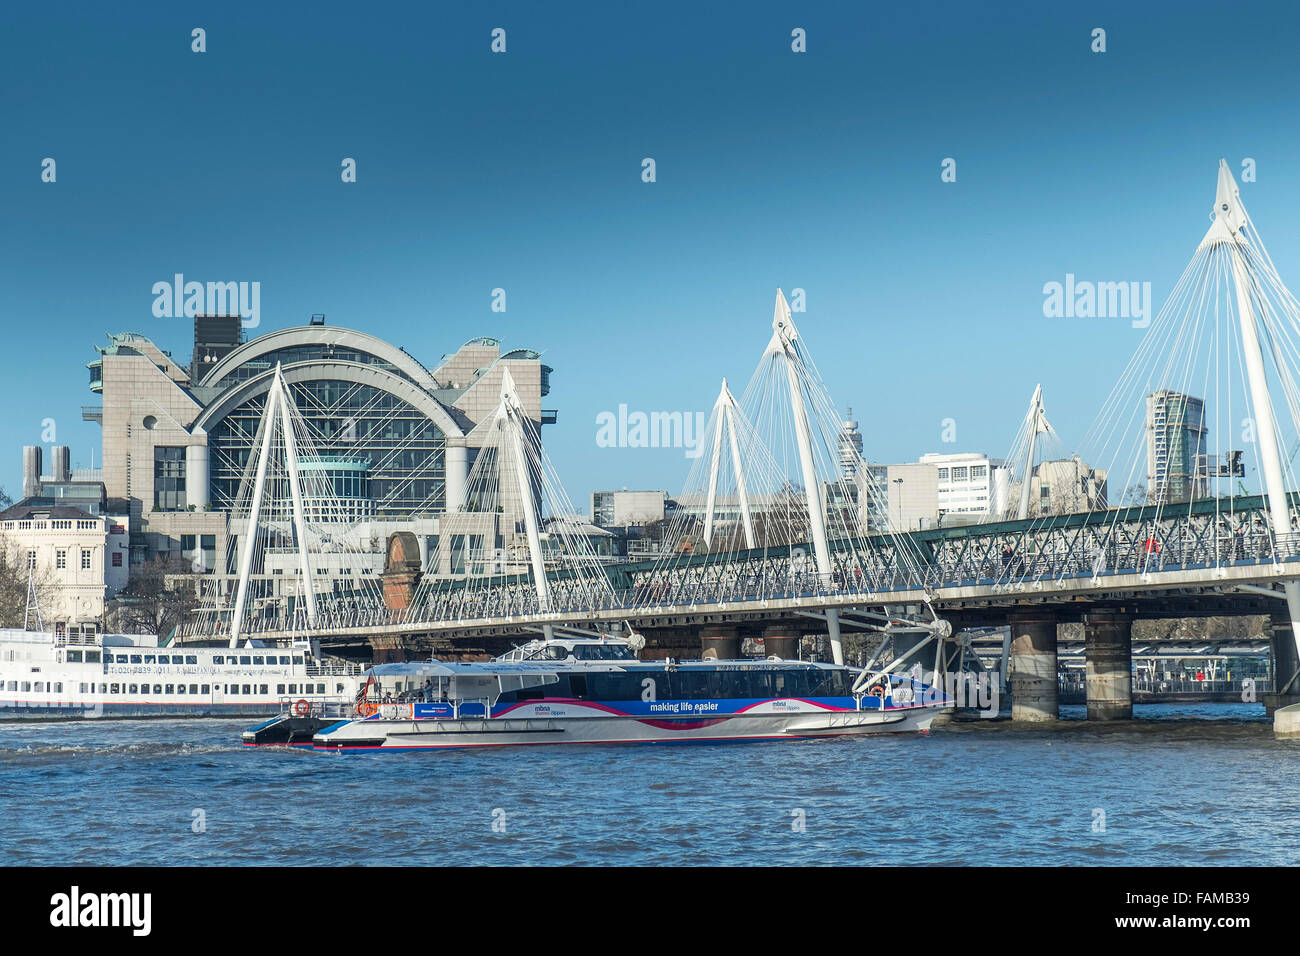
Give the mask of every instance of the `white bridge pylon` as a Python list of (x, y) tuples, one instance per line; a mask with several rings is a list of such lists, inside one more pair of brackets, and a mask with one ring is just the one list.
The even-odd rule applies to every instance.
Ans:
[(1055, 430), (1046, 417), (1043, 404), (1042, 385), (1038, 384), (1035, 389), (1027, 412), (1018, 432), (1013, 448), (1018, 449), (1023, 445), (1025, 449), (1023, 458), (1017, 457), (1020, 468), (1021, 487), (1016, 517), (1023, 520), (1029, 517), (1032, 478), (1039, 435), (1057, 436)]
[[(1277, 430), (1276, 415), (1270, 394), (1260, 331), (1269, 343), (1272, 361), (1281, 374), (1287, 367), (1283, 356), (1277, 350), (1276, 320), (1264, 292), (1270, 289), (1283, 309), (1298, 305), (1276, 274), (1240, 198), (1239, 188), (1224, 158), (1220, 160), (1213, 221), (1197, 250), (1209, 249), (1229, 252), (1241, 337), (1241, 357), (1245, 364), (1255, 428), (1259, 462), (1275, 538), (1282, 540), (1293, 535)], [(1298, 653), (1300, 653), (1300, 581), (1290, 580), (1283, 585)]]
[[(516, 492), (522, 510), (530, 559), (539, 608), (543, 612), (552, 611), (550, 587), (545, 568), (545, 557), (541, 548), (540, 528), (532, 478), (531, 457), (525, 454), (525, 442), (531, 434), (531, 424), (521, 403), (511, 374), (507, 368), (502, 374), (501, 399), (494, 416), (494, 426), (502, 430), (508, 452), (513, 455), (513, 472), (516, 477)], [(551, 625), (544, 628), (547, 639), (553, 636)]]
[(740, 414), (736, 401), (723, 377), (720, 393), (714, 407), (714, 415), (716, 419), (706, 504), (704, 538), (706, 545), (712, 545), (715, 519), (723, 430), (727, 431), (731, 458), (737, 484), (737, 493), (747, 548), (752, 549), (757, 546), (749, 497), (737, 433), (737, 419)]
[(293, 528), (302, 580), (302, 590), (309, 627), (317, 625), (317, 604), (307, 534), (297, 442), (295, 438), (293, 420), (294, 406), (278, 362), (267, 395), (260, 427), (261, 439), (248, 519), (241, 545), (237, 594), (232, 616), (229, 647), (238, 647), (245, 616), (258, 527), (262, 514), (267, 482), (268, 465), (272, 457), (274, 436), (280, 433), (292, 499)]
[[(773, 322), (773, 334), (766, 353), (784, 355), (791, 409), (810, 523), (814, 555), (819, 576), (828, 581), (834, 572), (826, 531), (826, 518), (821, 493), (821, 485), (817, 476), (808, 414), (804, 398), (804, 385), (809, 373), (798, 345), (798, 332), (792, 320), (791, 312), (782, 291), (777, 288)], [(828, 608), (825, 614), (833, 660), (837, 664), (844, 664), (838, 609)]]
[[(1298, 477), (1280, 448), (1300, 432), (1300, 304), (1278, 274), (1225, 160), (1219, 161), (1211, 222), (1182, 273), (1149, 326), (1080, 446), (1080, 456), (1119, 499), (1089, 501), (1088, 512), (1105, 517), (1103, 534), (1074, 557), (1093, 560), (1093, 577), (1138, 553), (1138, 569), (1144, 577), (1189, 562), (1222, 568), (1245, 560), (1272, 563), (1278, 613), (1284, 600), (1300, 654), (1300, 581), (1296, 581), (1300, 544), (1289, 501)], [(1207, 520), (1204, 553), (1176, 527)], [(1242, 512), (1257, 512), (1258, 501), (1238, 502), (1262, 494), (1264, 514), (1244, 520)], [(1134, 540), (1122, 525), (1132, 525), (1136, 516), (1142, 538)], [(1282, 673), (1276, 693), (1292, 683), (1296, 674)], [(1122, 308), (1126, 283), (1112, 283)], [(1246, 486), (1253, 466), (1260, 479), (1254, 490)]]
[[(583, 614), (608, 605), (614, 595), (604, 561), (593, 546), (591, 526), (574, 509), (541, 442), (537, 410), (525, 407), (508, 366), (502, 368), (499, 403), (475, 430), (476, 450), (460, 507), (440, 518), (439, 553), (431, 555), (429, 566), (437, 571), (425, 575), (411, 603), (411, 620), (482, 616), (557, 615), (576, 610)], [(543, 621), (537, 625), (550, 637), (557, 624)]]
[[(684, 488), (658, 542), (659, 556), (650, 570), (635, 569), (634, 586), (643, 590), (637, 601), (654, 608), (812, 597), (816, 595), (874, 594), (896, 590), (924, 594), (916, 545), (890, 525), (884, 492), (850, 436), (793, 318), (784, 294), (778, 288), (768, 340), (743, 394), (737, 399), (724, 378)], [(859, 635), (865, 628), (860, 613), (819, 606), (815, 613), (799, 614), (825, 623), (823, 638), (835, 663), (844, 663), (843, 630)], [(891, 612), (888, 623), (920, 617), (910, 605)], [(918, 633), (938, 634), (934, 620), (917, 620)]]

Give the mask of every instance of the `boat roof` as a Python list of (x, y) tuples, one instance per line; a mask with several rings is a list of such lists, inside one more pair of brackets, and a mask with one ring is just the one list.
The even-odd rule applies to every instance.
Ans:
[[(368, 670), (377, 677), (392, 676), (440, 677), (471, 676), (550, 675), (557, 679), (559, 670), (639, 671), (665, 669), (666, 661), (604, 660), (557, 662), (563, 665), (558, 669), (554, 661), (490, 662), (445, 662), (437, 660), (376, 664)], [(810, 661), (754, 659), (721, 661), (674, 661), (671, 666), (676, 669), (751, 670), (839, 669), (842, 665)]]
[(408, 676), (431, 677), (520, 675), (556, 674), (554, 666), (538, 662), (444, 662), (436, 660), (380, 664), (370, 668), (370, 672), (377, 676)]

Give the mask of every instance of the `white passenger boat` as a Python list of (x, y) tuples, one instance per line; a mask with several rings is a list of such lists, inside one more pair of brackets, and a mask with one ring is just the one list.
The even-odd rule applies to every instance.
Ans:
[(296, 709), (304, 713), (330, 705), (355, 702), (362, 669), (354, 663), (318, 660), (305, 643), (286, 647), (224, 647), (160, 646), (153, 635), (71, 635), (18, 630), (0, 630), (0, 718), (195, 716), (258, 716)]
[(774, 659), (722, 661), (640, 661), (627, 641), (619, 639), (555, 639), (535, 641), (496, 661), (484, 663), (415, 662), (372, 667), (351, 718), (331, 721), (325, 713), (308, 722), (288, 714), (245, 732), (245, 744), (310, 743), (313, 749), (336, 751), (435, 749), (510, 745), (748, 741), (927, 731), (934, 717), (953, 703), (929, 686), (904, 678), (838, 665)]

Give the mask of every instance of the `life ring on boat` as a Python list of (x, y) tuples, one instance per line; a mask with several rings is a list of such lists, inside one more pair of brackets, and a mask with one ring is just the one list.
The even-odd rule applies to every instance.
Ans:
[(882, 687), (878, 685), (870, 688), (869, 694), (872, 696), (883, 699), (885, 695)]
[(362, 717), (368, 717), (374, 714), (378, 711), (378, 706), (374, 703), (368, 700), (364, 700), (356, 706), (357, 714)]
[(310, 707), (308, 703), (305, 699), (299, 699), (293, 706), (293, 710), (296, 715), (303, 716), (307, 715), (310, 711)]

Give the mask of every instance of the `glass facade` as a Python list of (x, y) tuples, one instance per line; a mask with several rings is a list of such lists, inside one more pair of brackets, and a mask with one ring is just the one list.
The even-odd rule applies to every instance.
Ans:
[[(373, 501), (373, 514), (380, 517), (408, 517), (445, 511), (445, 435), (423, 412), (393, 395), (376, 387), (335, 380), (323, 379), (289, 384), (293, 400), (306, 422), (321, 462), (355, 461), (355, 466), (331, 469), (341, 497)], [(267, 396), (261, 394), (236, 408), (209, 429), (210, 489), (213, 508), (233, 509)]]
[(369, 477), (370, 460), (364, 458), (318, 455), (313, 458), (300, 461), (300, 468), (304, 476), (305, 507), (310, 515), (318, 515), (326, 521), (339, 508), (355, 520), (373, 516), (373, 505)]
[(153, 511), (173, 511), (184, 510), (187, 505), (185, 482), (186, 452), (185, 447), (167, 446), (155, 446), (154, 451), (154, 498)]
[(414, 383), (413, 379), (407, 373), (390, 363), (368, 352), (324, 343), (312, 343), (277, 349), (247, 361), (234, 368), (218, 382), (210, 383), (228, 387), (270, 371), (279, 363), (286, 367), (294, 363), (325, 360), (347, 361), (377, 367)]

